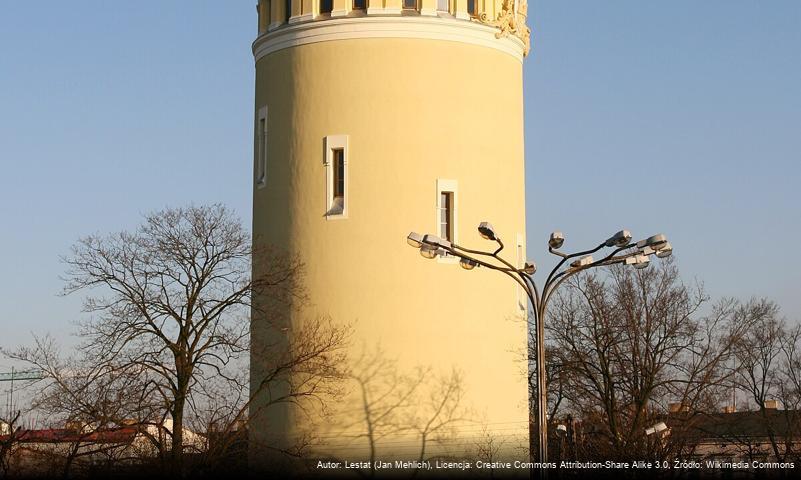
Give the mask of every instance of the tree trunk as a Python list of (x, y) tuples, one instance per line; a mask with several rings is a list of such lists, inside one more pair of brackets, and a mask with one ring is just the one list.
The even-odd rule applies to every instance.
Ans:
[(171, 452), (171, 459), (173, 474), (179, 478), (183, 476), (183, 431), (184, 411), (186, 399), (185, 394), (180, 394), (176, 396), (175, 405), (173, 409), (172, 443)]

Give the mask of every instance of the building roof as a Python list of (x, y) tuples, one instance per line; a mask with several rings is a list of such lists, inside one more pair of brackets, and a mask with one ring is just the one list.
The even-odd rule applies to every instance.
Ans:
[(763, 411), (747, 411), (727, 413), (711, 413), (673, 414), (668, 419), (669, 426), (679, 428), (684, 427), (688, 429), (687, 433), (698, 438), (718, 439), (727, 437), (748, 438), (767, 437), (772, 434), (783, 437), (788, 436), (801, 437), (801, 410), (789, 410), (767, 409)]
[[(21, 430), (15, 434), (16, 440), (23, 443), (74, 443), (78, 442), (89, 443), (111, 443), (116, 444), (132, 442), (139, 432), (137, 427), (129, 426), (116, 428), (100, 429), (90, 432), (81, 432), (74, 429), (51, 429), (29, 430)], [(0, 441), (4, 441), (8, 439), (10, 435), (1, 435)]]

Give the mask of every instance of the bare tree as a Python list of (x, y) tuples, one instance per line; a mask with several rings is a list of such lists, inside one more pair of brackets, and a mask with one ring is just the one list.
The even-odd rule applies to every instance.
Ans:
[[(340, 418), (349, 419), (338, 423), (336, 437), (351, 442), (365, 442), (370, 469), (358, 471), (364, 476), (374, 477), (376, 472), (375, 466), (380, 454), (390, 455), (394, 459), (408, 458), (419, 462), (410, 476), (417, 476), (422, 461), (443, 457), (443, 450), (454, 437), (457, 426), (470, 422), (470, 412), (462, 403), (464, 392), (462, 376), (456, 369), (447, 374), (439, 374), (430, 367), (419, 366), (407, 372), (401, 370), (394, 359), (387, 358), (380, 347), (370, 351), (366, 350), (353, 363), (348, 375), (355, 387), (356, 406), (352, 411), (340, 412)], [(361, 447), (352, 444), (344, 449), (361, 453)], [(343, 445), (333, 445), (334, 451), (341, 451)]]
[(777, 368), (782, 360), (784, 349), (784, 343), (787, 335), (785, 323), (779, 317), (779, 307), (775, 303), (762, 299), (749, 301), (748, 308), (759, 312), (759, 318), (745, 332), (742, 338), (738, 339), (736, 352), (737, 366), (735, 370), (737, 374), (736, 380), (739, 388), (743, 389), (756, 403), (759, 408), (764, 410), (766, 401), (776, 397), (782, 380)]
[(19, 442), (19, 428), (17, 424), (20, 418), (21, 411), (11, 412), (7, 418), (0, 417), (0, 446), (0, 476), (5, 477), (9, 476), (11, 468), (11, 459), (14, 454)]
[(645, 436), (645, 429), (657, 418), (664, 416), (669, 402), (681, 403), (683, 410), (695, 411), (718, 405), (725, 381), (731, 373), (725, 364), (731, 357), (734, 345), (754, 318), (740, 313), (731, 302), (721, 302), (714, 307), (711, 315), (699, 316), (699, 308), (708, 300), (701, 287), (691, 288), (681, 282), (674, 262), (669, 261), (656, 268), (637, 270), (613, 267), (608, 270), (608, 276), (582, 275), (571, 281), (553, 303), (546, 325), (551, 343), (551, 366), (556, 369), (551, 376), (562, 387), (555, 389), (562, 397), (556, 404), (563, 406), (562, 414), (569, 413), (584, 423), (582, 429), (585, 446), (576, 449), (596, 458), (640, 458), (658, 453)]
[[(752, 323), (737, 344), (736, 354), (737, 366), (735, 373), (736, 384), (739, 390), (744, 391), (760, 413), (770, 447), (775, 458), (781, 461), (798, 455), (797, 438), (801, 430), (801, 417), (798, 410), (801, 399), (801, 325), (790, 329), (780, 315), (780, 308), (776, 303), (763, 299), (752, 299), (744, 307), (759, 314), (757, 321)], [(776, 405), (768, 405), (772, 401), (776, 401)]]
[(95, 457), (99, 454), (106, 454), (113, 460), (124, 448), (111, 442), (97, 442), (98, 434), (120, 426), (135, 426), (150, 444), (149, 451), (162, 461), (166, 460), (169, 433), (164, 428), (167, 412), (162, 401), (156, 394), (156, 387), (145, 368), (110, 361), (98, 362), (95, 352), (82, 350), (75, 356), (62, 356), (57, 342), (51, 336), (39, 337), (35, 336), (33, 345), (3, 351), (7, 357), (27, 363), (43, 373), (45, 379), (38, 382), (30, 409), (48, 418), (51, 427), (67, 426), (73, 431), (69, 441), (61, 441), (61, 448), (52, 448), (46, 452), (41, 452), (53, 462), (58, 463), (63, 475), (68, 476), (75, 461), (83, 457)]
[[(37, 339), (37, 346), (4, 353), (46, 370), (49, 379), (39, 398), (39, 405), (82, 417), (96, 424), (133, 418), (139, 423), (158, 426), (152, 442), (176, 472), (181, 471), (187, 421), (229, 431), (246, 421), (260, 409), (249, 409), (255, 396), (269, 392), (261, 407), (316, 396), (338, 373), (341, 349), (349, 329), (315, 317), (287, 332), (286, 318), (278, 318), (287, 305), (300, 308), (308, 300), (300, 281), (304, 268), (300, 261), (253, 240), (238, 218), (222, 205), (165, 209), (146, 215), (138, 229), (104, 236), (94, 235), (80, 239), (63, 260), (67, 266), (64, 294), (85, 293), (84, 310), (92, 316), (80, 324), (80, 358), (64, 364), (51, 346)], [(252, 378), (247, 369), (251, 315), (286, 339), (252, 354), (263, 357), (264, 368)], [(168, 429), (163, 426), (168, 417), (172, 421)], [(287, 389), (274, 387), (278, 384), (291, 386)]]
[[(328, 318), (311, 316), (295, 327), (290, 335), (279, 324), (269, 327), (279, 331), (283, 341), (264, 345), (260, 351), (250, 351), (254, 362), (259, 366), (258, 373), (244, 369), (238, 382), (220, 381), (206, 381), (199, 385), (197, 397), (202, 397), (202, 401), (193, 402), (193, 418), (198, 429), (209, 432), (209, 449), (203, 453), (199, 467), (213, 472), (222, 468), (230, 473), (231, 463), (244, 461), (246, 432), (256, 418), (267, 413), (271, 407), (282, 404), (291, 404), (312, 417), (327, 413), (327, 399), (342, 395), (342, 382), (346, 377), (345, 347), (351, 332), (350, 325), (335, 324)], [(289, 445), (259, 444), (259, 448), (297, 459), (304, 458), (308, 449), (316, 439), (311, 436), (297, 436)]]
[[(501, 453), (504, 446), (505, 440), (494, 435), (484, 426), (478, 439), (474, 442), (475, 450), (475, 458), (488, 464), (492, 465), (502, 457)], [(489, 478), (495, 478), (495, 467), (489, 469)]]

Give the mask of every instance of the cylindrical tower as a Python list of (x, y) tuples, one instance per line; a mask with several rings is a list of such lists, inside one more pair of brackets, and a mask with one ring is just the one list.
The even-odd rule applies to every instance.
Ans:
[[(522, 62), (529, 48), (525, 0), (259, 0), (259, 35), (253, 45), (256, 67), (253, 211), (254, 236), (302, 258), (307, 266), (302, 280), (315, 313), (354, 328), (347, 347), (350, 359), (386, 366), (387, 372), (374, 372), (373, 385), (343, 382), (343, 395), (327, 399), (323, 417), (288, 403), (270, 407), (268, 415), (254, 415), (250, 425), (251, 460), (259, 464), (261, 446), (272, 444), (284, 448), (303, 435), (312, 440), (311, 455), (321, 458), (369, 459), (370, 443), (364, 414), (369, 406), (377, 416), (392, 405), (369, 402), (379, 397), (394, 398), (409, 389), (419, 403), (415, 420), (406, 405), (391, 414), (394, 426), (372, 442), (374, 459), (419, 458), (420, 421), (437, 413), (426, 408), (438, 398), (437, 382), (451, 382), (437, 372), (460, 371), (458, 405), (448, 403), (453, 422), (428, 439), (428, 454), (452, 440), (448, 452), (453, 456), (485, 441), (500, 447), (502, 456), (528, 460), (528, 428), (525, 295), (509, 278), (481, 268), (464, 272), (454, 258), (423, 259), (405, 243), (410, 230), (440, 235), (465, 246), (488, 247), (475, 231), (480, 221), (490, 221), (521, 266), (525, 258), (524, 161)], [(265, 320), (254, 314), (252, 327), (254, 352), (275, 339), (263, 330)], [(290, 312), (290, 334), (306, 313)], [(263, 366), (254, 355), (251, 365), (255, 383)], [(414, 387), (415, 367), (423, 367), (424, 381)], [(394, 392), (386, 390), (399, 378)]]

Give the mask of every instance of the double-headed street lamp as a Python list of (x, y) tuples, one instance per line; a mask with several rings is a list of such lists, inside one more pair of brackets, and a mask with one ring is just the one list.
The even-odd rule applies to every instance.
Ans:
[[(535, 323), (537, 347), (536, 371), (537, 375), (537, 396), (538, 462), (547, 462), (547, 400), (545, 366), (544, 321), (549, 299), (555, 290), (566, 280), (577, 273), (594, 267), (618, 264), (631, 265), (638, 269), (647, 268), (652, 255), (662, 258), (672, 255), (672, 247), (664, 235), (658, 234), (637, 242), (632, 242), (630, 231), (621, 230), (596, 247), (589, 250), (568, 254), (558, 251), (564, 243), (564, 235), (557, 231), (552, 233), (548, 242), (549, 252), (562, 258), (548, 276), (540, 293), (533, 279), (536, 269), (535, 262), (527, 262), (520, 269), (499, 256), (505, 246), (490, 223), (482, 222), (477, 229), (482, 238), (497, 242), (498, 248), (492, 252), (468, 249), (434, 235), (422, 235), (412, 231), (407, 238), (407, 243), (413, 247), (418, 248), (422, 256), (429, 259), (450, 255), (459, 258), (461, 267), (469, 271), (480, 266), (501, 272), (513, 279), (526, 292), (532, 308), (531, 312)], [(605, 248), (614, 248), (611, 253), (595, 261), (591, 255)]]

